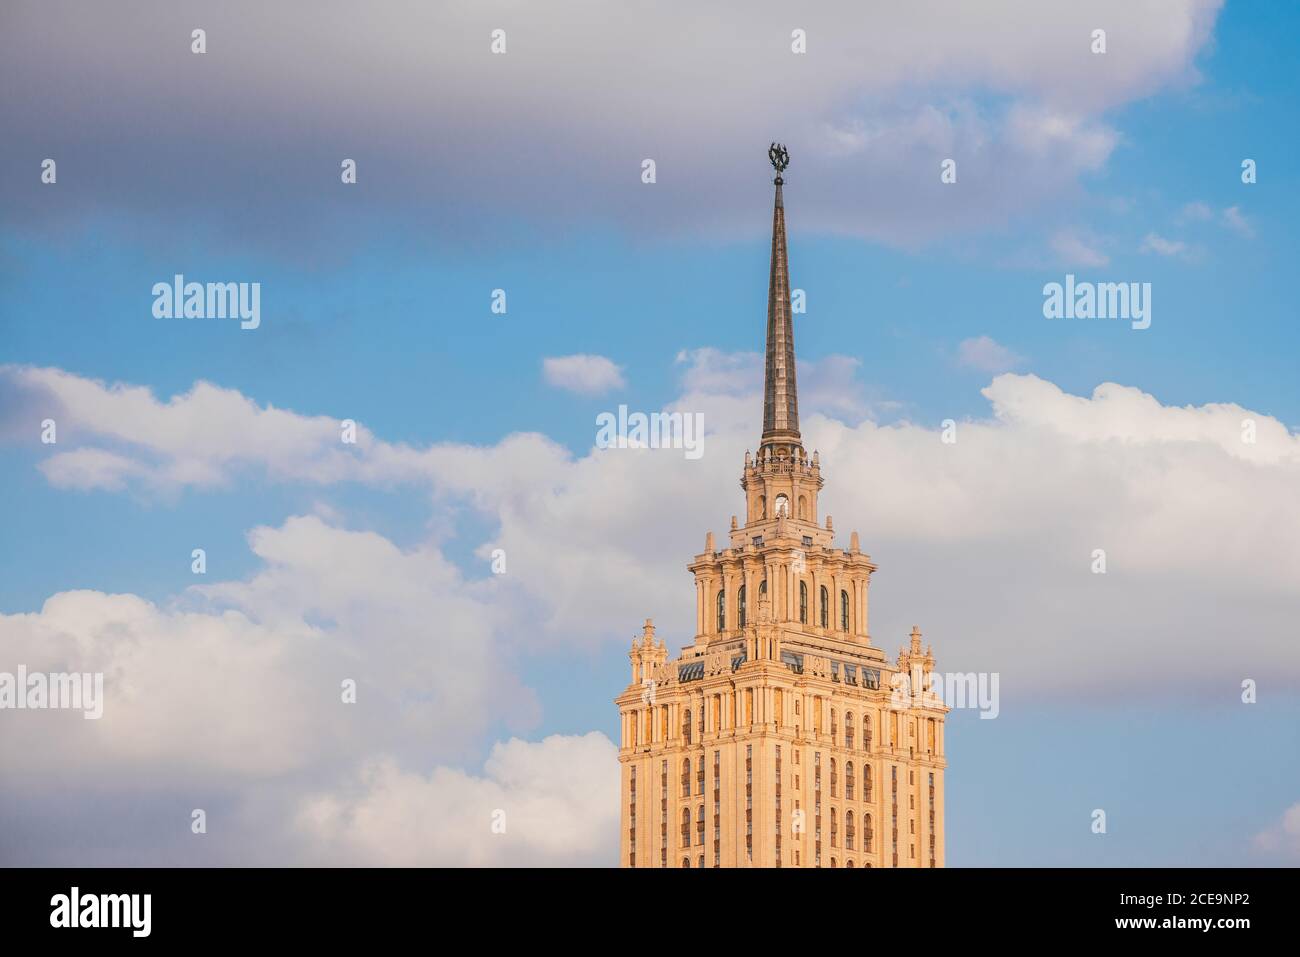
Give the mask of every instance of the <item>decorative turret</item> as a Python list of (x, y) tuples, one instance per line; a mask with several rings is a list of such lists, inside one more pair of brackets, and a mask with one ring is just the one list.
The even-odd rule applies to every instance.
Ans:
[(934, 658), (931, 648), (926, 648), (923, 652), (921, 642), (921, 633), (915, 624), (909, 637), (909, 647), (900, 650), (897, 660), (899, 672), (908, 676), (911, 694), (918, 703), (928, 699), (930, 687), (930, 677), (934, 664)]
[(655, 629), (652, 619), (646, 618), (640, 642), (634, 636), (629, 654), (632, 672), (632, 684), (638, 685), (651, 680), (655, 668), (667, 660), (667, 650), (664, 642), (655, 642)]

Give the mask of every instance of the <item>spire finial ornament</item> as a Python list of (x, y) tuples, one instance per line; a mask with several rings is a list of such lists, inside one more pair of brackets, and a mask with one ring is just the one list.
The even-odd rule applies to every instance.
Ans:
[(785, 145), (774, 142), (770, 146), (768, 155), (771, 163), (778, 175), (776, 181), (779, 185), (783, 182), (781, 175), (789, 165), (789, 155)]

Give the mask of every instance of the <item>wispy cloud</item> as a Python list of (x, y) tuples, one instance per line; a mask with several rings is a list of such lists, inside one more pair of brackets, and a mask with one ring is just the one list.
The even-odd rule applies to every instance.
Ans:
[(1054, 234), (1050, 241), (1051, 248), (1066, 266), (1078, 266), (1099, 267), (1109, 263), (1109, 257), (1099, 248), (1099, 244), (1094, 237), (1085, 235), (1075, 230), (1061, 230)]
[(1178, 222), (1202, 222), (1212, 220), (1214, 216), (1214, 211), (1208, 204), (1202, 201), (1193, 201), (1184, 205), (1180, 211), (1177, 218)]
[(1150, 231), (1144, 238), (1139, 249), (1144, 253), (1154, 253), (1161, 256), (1171, 258), (1189, 258), (1191, 254), (1191, 248), (1185, 241), (1168, 239)]
[(1239, 207), (1234, 205), (1225, 209), (1222, 215), (1222, 221), (1227, 228), (1246, 238), (1253, 238), (1256, 234), (1253, 226), (1240, 211)]
[(1216, 222), (1220, 225), (1245, 238), (1254, 238), (1255, 234), (1254, 226), (1241, 211), (1238, 205), (1227, 207), (1216, 213), (1213, 207), (1206, 202), (1198, 200), (1184, 204), (1175, 219), (1179, 224)]

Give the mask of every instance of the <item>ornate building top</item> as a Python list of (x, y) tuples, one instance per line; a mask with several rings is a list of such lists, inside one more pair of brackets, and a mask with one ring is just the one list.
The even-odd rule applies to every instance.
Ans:
[(696, 581), (694, 640), (672, 658), (649, 618), (629, 652), (631, 681), (617, 700), (621, 722), (620, 862), (629, 867), (935, 867), (943, 865), (944, 703), (928, 690), (934, 658), (915, 627), (895, 666), (872, 640), (868, 626), (870, 580), (877, 569), (855, 531), (837, 544), (831, 516), (820, 514), (819, 496), (824, 484), (818, 454), (805, 452), (799, 431), (792, 316), (782, 188), (789, 157), (783, 145), (772, 143), (768, 156), (776, 170), (762, 431), (758, 453), (745, 455), (740, 483), (745, 495), (744, 522), (732, 515), (728, 533), (704, 536), (704, 549), (688, 566)]

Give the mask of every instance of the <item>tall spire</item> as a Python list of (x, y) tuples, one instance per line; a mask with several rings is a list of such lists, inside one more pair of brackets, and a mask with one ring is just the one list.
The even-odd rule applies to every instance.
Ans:
[(781, 174), (788, 167), (789, 157), (784, 145), (773, 143), (769, 151), (769, 158), (777, 172), (776, 176), (768, 304), (764, 395), (763, 440), (799, 440), (798, 407), (786, 233), (782, 191), (783, 181)]

